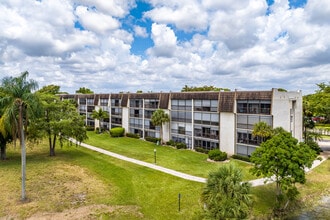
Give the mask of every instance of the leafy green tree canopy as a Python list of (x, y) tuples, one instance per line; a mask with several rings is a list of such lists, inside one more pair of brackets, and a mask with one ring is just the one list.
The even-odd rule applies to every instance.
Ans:
[(218, 88), (214, 86), (205, 86), (207, 85), (200, 87), (196, 87), (192, 86), (190, 87), (186, 85), (181, 89), (181, 92), (185, 92), (198, 91), (230, 91), (230, 89), (226, 88)]
[(303, 184), (306, 180), (305, 175), (305, 168), (311, 166), (317, 155), (316, 152), (304, 143), (300, 143), (288, 132), (281, 128), (277, 128), (271, 138), (261, 144), (252, 154), (250, 159), (254, 166), (250, 171), (257, 176), (269, 178), (275, 181), (276, 185), (276, 208), (283, 208), (284, 196), (285, 194), (289, 200), (293, 199), (298, 192), (295, 183), (299, 183)]
[(80, 87), (77, 91), (76, 89), (76, 93), (85, 94), (94, 94), (94, 93), (91, 89), (84, 87)]
[(310, 94), (303, 97), (303, 107), (305, 115), (306, 116), (310, 117), (311, 116), (322, 116), (326, 118), (326, 122), (330, 122), (330, 81), (328, 84), (324, 83), (317, 84), (317, 85), (319, 89), (318, 90), (317, 89), (315, 94)]

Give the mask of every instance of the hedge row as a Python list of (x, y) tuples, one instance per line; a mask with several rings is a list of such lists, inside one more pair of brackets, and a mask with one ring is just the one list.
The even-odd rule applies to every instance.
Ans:
[(178, 149), (186, 149), (187, 147), (185, 143), (180, 142), (176, 142), (172, 140), (171, 140), (167, 142), (166, 145), (173, 146), (177, 148)]
[(250, 162), (250, 158), (248, 156), (236, 155), (232, 155), (232, 158), (235, 159), (242, 160), (243, 161)]

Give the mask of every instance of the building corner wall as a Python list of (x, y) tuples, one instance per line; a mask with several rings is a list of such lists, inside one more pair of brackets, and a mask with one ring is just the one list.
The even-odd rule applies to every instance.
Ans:
[(125, 107), (123, 107), (122, 110), (122, 126), (125, 130), (126, 133), (129, 132), (129, 108)]
[(220, 136), (220, 142), (219, 146), (221, 151), (225, 152), (229, 155), (231, 155), (235, 154), (235, 136), (236, 132), (235, 125), (236, 123), (235, 118), (235, 114), (231, 113), (221, 112), (220, 115), (220, 132), (219, 130)]
[(272, 111), (273, 119), (273, 127), (283, 127), (286, 131), (291, 132), (292, 136), (301, 141), (303, 140), (303, 116), (302, 99), (302, 95), (301, 91), (295, 92), (281, 92), (276, 89), (273, 89)]

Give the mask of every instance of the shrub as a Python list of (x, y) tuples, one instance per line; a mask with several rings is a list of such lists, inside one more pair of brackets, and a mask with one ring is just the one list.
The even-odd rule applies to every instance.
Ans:
[(96, 129), (92, 126), (86, 126), (86, 131), (94, 131)]
[(322, 150), (318, 144), (318, 143), (313, 140), (308, 140), (306, 143), (307, 145), (319, 155)]
[(145, 140), (150, 142), (157, 143), (157, 142), (160, 143), (160, 138), (152, 137), (145, 137)]
[(139, 139), (140, 138), (139, 134), (130, 133), (126, 133), (126, 135), (127, 137)]
[(116, 128), (112, 128), (110, 131), (111, 138), (112, 137), (123, 137), (124, 135), (125, 129), (121, 127), (114, 127)]
[(172, 140), (168, 140), (170, 141), (166, 142), (166, 145), (173, 146), (175, 146), (176, 143)]
[(214, 150), (210, 150), (208, 153), (209, 160), (210, 159), (216, 161), (223, 161), (227, 159), (227, 153), (225, 152), (223, 152), (218, 149), (212, 149)]
[(194, 147), (195, 151), (203, 153), (208, 154), (209, 150), (201, 147), (195, 147), (195, 149)]
[(232, 155), (232, 158), (235, 159), (242, 160), (243, 161), (250, 162), (250, 157), (241, 155)]
[(185, 143), (177, 142), (175, 145), (177, 149), (186, 149), (186, 144)]

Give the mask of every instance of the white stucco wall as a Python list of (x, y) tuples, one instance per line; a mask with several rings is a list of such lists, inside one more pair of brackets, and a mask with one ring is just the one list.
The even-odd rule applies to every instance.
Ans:
[(278, 127), (282, 127), (286, 130), (292, 133), (293, 136), (299, 140), (297, 141), (302, 141), (303, 136), (302, 132), (303, 124), (302, 99), (302, 95), (301, 91), (293, 92), (280, 92), (276, 89), (273, 89), (272, 111), (273, 119), (273, 126), (274, 128)]
[(228, 155), (233, 155), (235, 152), (235, 138), (236, 134), (235, 125), (236, 125), (235, 114), (231, 113), (220, 113), (220, 129), (219, 133), (220, 137), (220, 150), (226, 152), (227, 152)]
[[(163, 140), (164, 142), (168, 142), (170, 139), (170, 122), (168, 122), (164, 124), (162, 128), (163, 130)], [(165, 109), (164, 108), (164, 112), (168, 114), (170, 117), (170, 111)]]
[(125, 133), (129, 132), (129, 109), (127, 107), (123, 107), (122, 110), (122, 126), (125, 130)]

